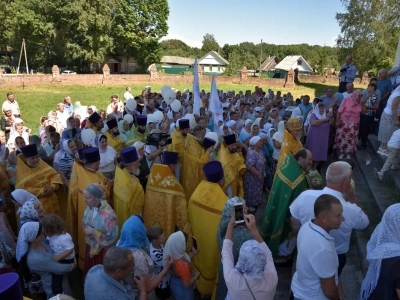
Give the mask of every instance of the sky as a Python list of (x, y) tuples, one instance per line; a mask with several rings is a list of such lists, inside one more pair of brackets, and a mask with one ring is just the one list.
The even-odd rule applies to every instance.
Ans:
[(246, 42), (260, 43), (261, 39), (266, 43), (275, 44), (297, 44), (306, 43), (312, 45), (318, 45), (335, 46), (335, 40), (340, 33), (340, 28), (335, 18), (336, 13), (345, 11), (340, 0), (196, 0), (168, 0), (170, 11), (168, 22), (169, 28), (168, 35), (162, 39), (178, 39), (193, 47), (201, 47), (203, 38), (206, 33), (212, 33), (221, 47), (226, 43), (231, 45)]

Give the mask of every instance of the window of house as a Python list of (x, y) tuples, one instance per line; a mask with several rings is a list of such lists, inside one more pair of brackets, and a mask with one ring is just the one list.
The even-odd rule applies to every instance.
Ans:
[(302, 65), (302, 61), (300, 60), (298, 60), (297, 63), (298, 66), (301, 66)]
[(212, 71), (212, 66), (209, 66), (209, 71)]
[(218, 67), (218, 72), (222, 71), (221, 70), (221, 67), (219, 65)]

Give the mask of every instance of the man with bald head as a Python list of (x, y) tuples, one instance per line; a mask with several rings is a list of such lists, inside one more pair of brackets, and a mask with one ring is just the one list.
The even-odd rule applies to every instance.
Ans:
[[(329, 165), (326, 174), (326, 187), (321, 190), (307, 190), (301, 193), (292, 203), (290, 207), (292, 230), (295, 235), (299, 232), (300, 226), (314, 219), (314, 203), (319, 196), (326, 194), (336, 197), (341, 203), (343, 207), (343, 212), (344, 220), (339, 229), (328, 232), (334, 239), (336, 251), (338, 255), (339, 261), (338, 274), (339, 276), (346, 262), (346, 254), (349, 249), (351, 234), (353, 229), (358, 230), (363, 230), (370, 224), (367, 216), (358, 205), (351, 182), (352, 176), (352, 167), (346, 162), (340, 160)], [(348, 201), (343, 198), (345, 194)]]
[(357, 67), (353, 64), (351, 56), (346, 56), (345, 60), (345, 64), (341, 67), (339, 74), (339, 80), (340, 80), (338, 92), (343, 93), (346, 91), (346, 87), (347, 83), (353, 83), (356, 77), (357, 71)]

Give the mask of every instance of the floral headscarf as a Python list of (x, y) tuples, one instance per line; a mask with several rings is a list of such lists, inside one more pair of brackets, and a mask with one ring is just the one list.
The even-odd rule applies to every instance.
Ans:
[(235, 268), (240, 271), (244, 275), (254, 278), (263, 278), (263, 274), (265, 266), (267, 263), (267, 253), (260, 243), (255, 240), (249, 240), (244, 242), (240, 249), (239, 258)]
[(370, 295), (375, 289), (379, 279), (381, 270), (381, 264), (383, 259), (391, 258), (400, 256), (400, 204), (398, 203), (388, 207), (384, 214), (380, 223), (376, 227), (367, 245), (367, 259), (369, 262), (369, 266), (367, 274), (361, 286), (360, 299), (364, 300), (368, 299)]
[(39, 216), (34, 206), (36, 201), (40, 201), (36, 199), (36, 200), (31, 199), (26, 202), (19, 208), (18, 213), (19, 211), (20, 224), (23, 224), (27, 222), (35, 221), (39, 221)]
[(24, 224), (23, 224), (20, 230), (18, 237), (16, 251), (16, 257), (18, 262), (21, 260), (24, 255), (28, 252), (29, 248), (29, 243), (34, 241), (37, 237), (41, 230), (41, 226), (39, 222), (28, 222)]

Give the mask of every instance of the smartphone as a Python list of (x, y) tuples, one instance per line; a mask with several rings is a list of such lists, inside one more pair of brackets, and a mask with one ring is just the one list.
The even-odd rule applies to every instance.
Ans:
[(243, 204), (241, 203), (234, 205), (235, 215), (235, 224), (243, 224), (245, 222), (244, 219)]
[(198, 249), (197, 239), (196, 238), (192, 236), (193, 246), (194, 249), (198, 250)]

